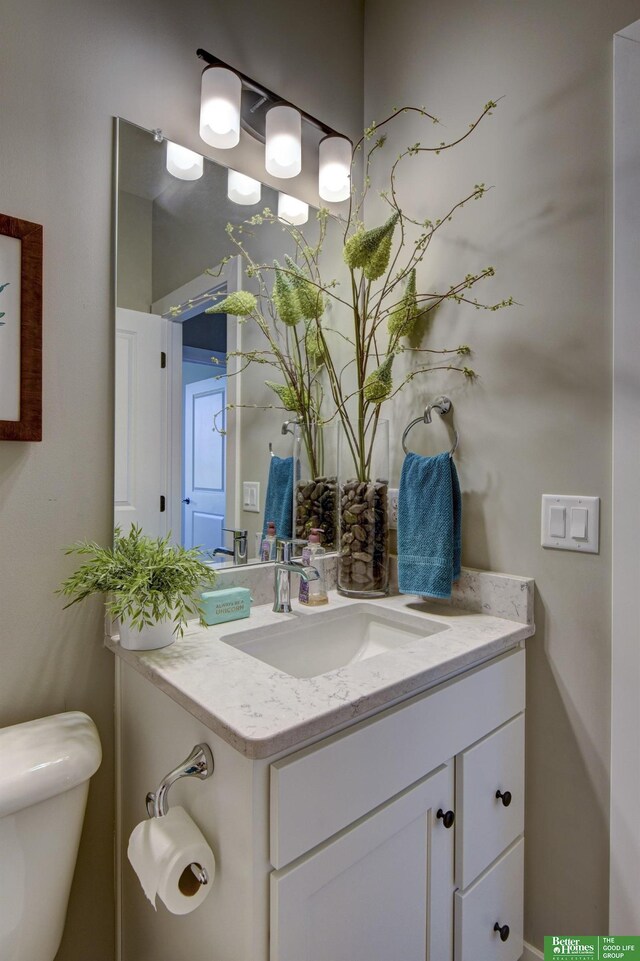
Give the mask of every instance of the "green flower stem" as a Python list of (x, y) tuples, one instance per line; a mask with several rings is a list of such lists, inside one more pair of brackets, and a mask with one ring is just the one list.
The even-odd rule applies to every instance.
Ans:
[[(475, 188), (473, 192), (453, 206), (440, 221), (434, 224), (424, 236), (424, 241), (420, 247), (416, 244), (404, 269), (389, 283), (389, 279), (392, 275), (392, 269), (388, 272), (386, 280), (378, 296), (376, 307), (376, 319), (384, 300), (409, 274), (420, 262), (424, 257), (434, 235), (444, 224), (448, 223), (457, 210), (461, 208), (468, 202), (481, 196), (491, 188)], [(400, 225), (403, 230), (404, 222), (408, 220), (413, 223), (419, 223), (408, 219), (405, 214), (401, 213)]]
[(371, 465), (375, 441), (381, 408), (381, 404), (375, 406), (376, 408), (373, 417), (373, 423), (370, 434), (370, 444), (367, 456), (366, 464), (365, 466), (367, 475), (370, 475), (371, 471)]
[[(427, 117), (435, 123), (439, 122), (437, 118), (431, 115), (425, 109), (412, 106), (406, 106), (395, 110), (381, 122), (373, 124), (354, 145), (352, 153), (352, 167), (357, 152), (364, 142), (368, 138), (392, 121), (402, 113), (415, 112)], [(346, 241), (349, 227), (352, 221), (353, 213), (353, 199), (351, 195), (344, 237)], [(362, 200), (358, 207), (359, 210), (366, 194), (366, 179), (363, 193)], [(369, 152), (369, 158), (374, 151), (373, 150)]]
[[(314, 439), (316, 417), (312, 408), (305, 403), (305, 397), (311, 398), (311, 377), (307, 383), (304, 382), (305, 365), (303, 363), (300, 341), (296, 327), (292, 331), (299, 368), (298, 368), (302, 382), (302, 388), (298, 392), (299, 408), (297, 412), (298, 416), (298, 421), (310, 468), (312, 477), (322, 476), (318, 471), (317, 452), (315, 448)], [(307, 364), (305, 371), (309, 372)]]

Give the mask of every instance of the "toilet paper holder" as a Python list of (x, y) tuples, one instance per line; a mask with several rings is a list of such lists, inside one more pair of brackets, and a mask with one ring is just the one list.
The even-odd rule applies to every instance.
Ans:
[(166, 816), (169, 809), (168, 800), (168, 792), (172, 785), (178, 780), (185, 777), (196, 777), (202, 780), (209, 778), (214, 773), (214, 760), (212, 751), (207, 744), (202, 743), (195, 746), (187, 758), (163, 778), (155, 792), (149, 792), (146, 797), (146, 807), (148, 816), (159, 818)]

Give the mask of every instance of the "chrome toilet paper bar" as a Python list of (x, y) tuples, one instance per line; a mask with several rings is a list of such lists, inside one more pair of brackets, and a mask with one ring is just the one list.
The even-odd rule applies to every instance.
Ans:
[(206, 885), (209, 880), (208, 871), (199, 864), (194, 862), (189, 865), (189, 867), (199, 884)]
[(214, 760), (212, 752), (207, 744), (197, 744), (187, 758), (179, 765), (163, 778), (155, 792), (149, 792), (146, 797), (146, 807), (148, 816), (158, 818), (166, 816), (169, 809), (168, 802), (168, 793), (171, 786), (178, 780), (184, 777), (196, 777), (202, 780), (209, 778), (214, 773)]

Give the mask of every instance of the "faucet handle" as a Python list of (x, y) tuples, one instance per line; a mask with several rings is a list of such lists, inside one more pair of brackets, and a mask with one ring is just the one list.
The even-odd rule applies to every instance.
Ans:
[(233, 529), (223, 528), (222, 530), (225, 532), (232, 533), (234, 541), (244, 539), (248, 537), (248, 531), (245, 529)]
[(301, 545), (306, 546), (307, 542), (306, 540), (297, 538), (278, 538), (276, 542), (276, 559), (280, 562), (287, 563), (292, 560), (293, 548)]

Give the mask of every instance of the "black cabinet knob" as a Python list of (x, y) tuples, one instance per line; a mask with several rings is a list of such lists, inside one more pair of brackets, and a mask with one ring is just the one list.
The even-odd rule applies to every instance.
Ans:
[(187, 497), (182, 500), (182, 503), (184, 503), (188, 505), (192, 502), (191, 501), (189, 497)]
[(436, 817), (442, 820), (445, 828), (449, 829), (453, 826), (455, 819), (455, 813), (450, 810), (444, 813), (442, 808), (438, 809)]
[(510, 791), (505, 791), (504, 793), (499, 790), (497, 790), (495, 795), (496, 799), (501, 799), (504, 806), (507, 807), (511, 804), (512, 799), (512, 795)]
[(497, 921), (494, 926), (494, 931), (499, 933), (500, 938), (502, 942), (506, 942), (509, 937), (510, 929), (508, 925), (501, 925)]

